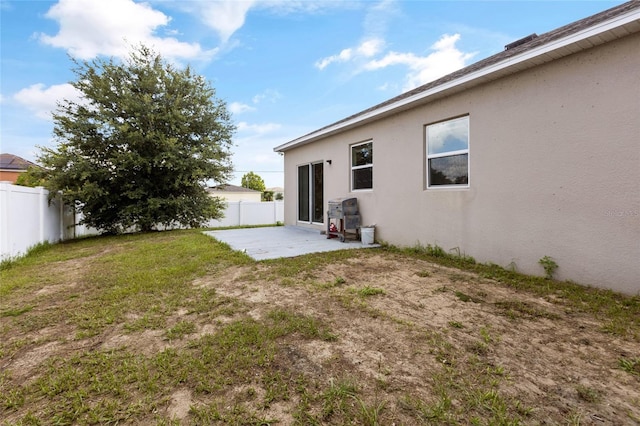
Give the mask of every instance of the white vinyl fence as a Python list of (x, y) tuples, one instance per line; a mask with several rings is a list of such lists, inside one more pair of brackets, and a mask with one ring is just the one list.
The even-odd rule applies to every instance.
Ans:
[[(79, 218), (70, 206), (64, 206), (59, 198), (48, 201), (49, 191), (41, 187), (32, 188), (0, 182), (0, 260), (9, 259), (24, 255), (29, 248), (40, 243), (47, 242), (53, 243), (82, 236), (96, 234), (97, 230), (80, 225), (75, 225)], [(284, 221), (284, 205), (283, 201), (265, 202), (256, 202), (236, 201), (228, 202), (223, 219), (209, 222), (206, 226), (213, 227), (223, 227), (253, 225), (269, 225)]]
[(262, 202), (238, 201), (229, 201), (222, 220), (213, 220), (208, 223), (208, 227), (221, 227), (276, 224), (278, 222), (284, 222), (284, 201)]
[(0, 259), (11, 258), (25, 253), (28, 248), (42, 242), (58, 242), (64, 238), (63, 207), (60, 199), (53, 199), (50, 204), (48, 200), (49, 191), (41, 187), (32, 188), (4, 183), (0, 183)]

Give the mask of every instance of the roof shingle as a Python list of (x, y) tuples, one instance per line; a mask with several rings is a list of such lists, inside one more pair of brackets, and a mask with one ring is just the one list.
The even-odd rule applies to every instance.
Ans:
[(0, 169), (5, 170), (9, 170), (22, 171), (27, 170), (30, 166), (34, 166), (35, 164), (27, 160), (16, 155), (11, 154), (7, 153), (2, 153), (0, 156)]

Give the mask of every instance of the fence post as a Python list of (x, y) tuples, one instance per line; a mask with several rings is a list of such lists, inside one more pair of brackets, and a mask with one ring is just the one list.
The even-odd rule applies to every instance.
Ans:
[(0, 213), (0, 232), (0, 260), (4, 260), (5, 256), (8, 260), (13, 256), (12, 251), (11, 233), (9, 232), (10, 226), (10, 210), (9, 206), (11, 202), (11, 191), (12, 187), (11, 182), (0, 182), (0, 209), (3, 209)]
[(58, 205), (60, 206), (59, 211), (60, 218), (59, 223), (60, 228), (59, 237), (59, 241), (64, 241), (65, 238), (64, 233), (64, 203), (62, 197), (62, 192), (59, 191), (57, 196), (60, 204)]
[(39, 214), (38, 220), (39, 218), (39, 237), (38, 242), (43, 244), (44, 240), (44, 225), (45, 205), (43, 201), (44, 196), (45, 196), (44, 192), (45, 190), (43, 186), (39, 186), (35, 188), (39, 190), (38, 194)]
[(239, 200), (238, 203), (238, 226), (241, 226), (242, 224), (242, 200)]

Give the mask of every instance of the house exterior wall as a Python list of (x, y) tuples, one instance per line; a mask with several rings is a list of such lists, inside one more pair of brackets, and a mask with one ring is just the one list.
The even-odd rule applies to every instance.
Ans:
[[(551, 256), (560, 265), (554, 277), (633, 294), (640, 293), (640, 84), (640, 34), (636, 34), (526, 70), (395, 115), (285, 152), (285, 224), (296, 225), (297, 189), (297, 164), (331, 159), (333, 164), (324, 166), (324, 201), (337, 197), (354, 196), (358, 198), (363, 224), (376, 224), (376, 239), (400, 246), (436, 244), (447, 250), (458, 250), (483, 262), (493, 262), (529, 274), (544, 275), (538, 260), (544, 256)], [(469, 187), (464, 189), (425, 189), (425, 125), (465, 114), (469, 116)], [(373, 140), (373, 190), (350, 192), (349, 145), (368, 140)]]
[(0, 170), (0, 182), (6, 182), (15, 183), (17, 180), (19, 176), (22, 171), (18, 171)]

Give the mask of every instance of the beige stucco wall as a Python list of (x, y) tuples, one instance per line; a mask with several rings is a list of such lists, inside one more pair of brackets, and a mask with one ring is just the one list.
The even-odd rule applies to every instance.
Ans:
[[(515, 267), (523, 273), (545, 275), (537, 260), (546, 255), (553, 258), (559, 266), (555, 277), (633, 294), (640, 293), (640, 73), (640, 34), (636, 34), (470, 90), (315, 143), (285, 152), (285, 223), (296, 225), (297, 189), (297, 164), (330, 159), (333, 163), (324, 167), (324, 200), (348, 195), (358, 198), (364, 224), (376, 224), (376, 239), (402, 246), (437, 244), (447, 250), (456, 248), (480, 261)], [(425, 189), (424, 128), (427, 124), (464, 114), (470, 115), (470, 187), (466, 189)], [(374, 187), (373, 191), (349, 192), (349, 145), (370, 139), (374, 141)]]

